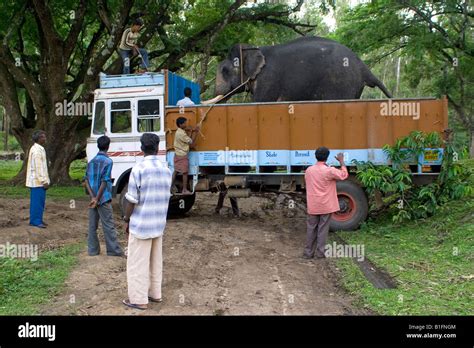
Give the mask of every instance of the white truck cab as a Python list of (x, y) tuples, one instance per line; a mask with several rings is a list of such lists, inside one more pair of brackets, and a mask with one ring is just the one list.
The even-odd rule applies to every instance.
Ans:
[[(168, 71), (160, 73), (148, 73), (140, 75), (100, 75), (100, 88), (95, 90), (91, 134), (87, 141), (87, 156), (88, 162), (98, 154), (97, 139), (104, 134), (109, 137), (111, 141), (107, 154), (113, 161), (112, 177), (113, 183), (113, 193), (121, 195), (120, 203), (122, 208), (123, 197), (126, 192), (129, 174), (134, 165), (143, 159), (143, 153), (140, 148), (140, 137), (144, 132), (157, 134), (160, 138), (159, 150), (158, 155), (163, 164), (167, 165), (166, 154), (166, 141), (164, 125), (165, 109), (165, 104), (175, 105), (177, 100), (182, 98), (183, 86), (188, 86), (198, 90), (197, 85)], [(169, 81), (177, 87), (172, 89), (165, 84)], [(193, 94), (199, 98), (199, 91)]]

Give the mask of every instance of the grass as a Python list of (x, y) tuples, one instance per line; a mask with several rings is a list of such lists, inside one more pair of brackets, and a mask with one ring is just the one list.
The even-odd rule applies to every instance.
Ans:
[[(13, 198), (29, 197), (29, 189), (24, 186), (16, 186), (8, 185), (7, 181), (13, 178), (19, 171), (22, 165), (22, 161), (7, 160), (9, 161), (0, 161), (0, 196), (7, 196)], [(76, 186), (52, 186), (48, 191), (47, 195), (49, 198), (64, 199), (84, 198), (86, 195), (83, 187), (79, 184)], [(69, 174), (75, 180), (81, 180), (85, 172), (87, 164), (86, 159), (82, 160), (77, 160), (71, 163)]]
[[(47, 198), (62, 199), (77, 199), (88, 198), (83, 187), (78, 185), (79, 186), (52, 186), (48, 189), (47, 194)], [(29, 188), (22, 186), (8, 186), (0, 185), (0, 196), (4, 197), (13, 198), (29, 198)]]
[(64, 283), (72, 268), (77, 262), (77, 256), (83, 245), (81, 244), (72, 244), (56, 250), (41, 253), (40, 251), (37, 262), (25, 259), (20, 259), (4, 258), (0, 259), (0, 315), (33, 315), (37, 314), (41, 306), (49, 301), (55, 296), (60, 293), (64, 286)]
[[(12, 179), (20, 170), (22, 165), (22, 161), (8, 160), (0, 161), (0, 182)], [(75, 180), (81, 180), (84, 176), (87, 165), (87, 161), (84, 159), (80, 160), (76, 160), (72, 162), (69, 171), (71, 178)]]
[(0, 184), (2, 180), (3, 181), (6, 181), (12, 179), (20, 170), (22, 165), (22, 161), (8, 160), (3, 160), (1, 161), (0, 162)]
[[(474, 315), (474, 196), (454, 201), (443, 206), (439, 214), (430, 218), (400, 224), (396, 224), (386, 217), (364, 224), (359, 232), (337, 232), (348, 244), (362, 244), (365, 248), (365, 256), (395, 278), (398, 285), (398, 289), (376, 289), (366, 279), (358, 267), (349, 259), (335, 259), (343, 274), (342, 281), (345, 288), (356, 297), (358, 306), (369, 308), (379, 314), (392, 315)], [(474, 168), (474, 159), (465, 163)]]

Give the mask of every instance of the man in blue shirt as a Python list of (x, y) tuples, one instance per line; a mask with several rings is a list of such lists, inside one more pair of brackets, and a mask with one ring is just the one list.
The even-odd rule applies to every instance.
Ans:
[(97, 235), (97, 231), (99, 219), (101, 220), (106, 243), (107, 256), (123, 256), (123, 251), (119, 244), (113, 219), (112, 200), (112, 183), (111, 176), (113, 161), (106, 155), (110, 144), (110, 139), (106, 136), (100, 136), (97, 141), (99, 152), (88, 164), (84, 181), (91, 200), (89, 206), (88, 255), (93, 256), (100, 254), (100, 245)]

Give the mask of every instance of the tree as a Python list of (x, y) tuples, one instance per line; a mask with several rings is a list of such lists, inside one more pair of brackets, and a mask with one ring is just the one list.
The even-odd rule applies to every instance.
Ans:
[(372, 52), (381, 52), (372, 62), (379, 61), (396, 53), (405, 61), (405, 77), (413, 89), (422, 83), (425, 92), (439, 96), (446, 95), (454, 117), (455, 125), (460, 123), (468, 133), (470, 140), (470, 155), (474, 157), (474, 43), (473, 26), (474, 10), (466, 0), (450, 0), (429, 2), (420, 0), (404, 1), (393, 1), (385, 0), (362, 4), (346, 12), (344, 20), (337, 31), (337, 38), (360, 54)]
[[(72, 117), (58, 112), (58, 105), (71, 103), (90, 103), (93, 99), (91, 92), (98, 86), (99, 72), (120, 73), (121, 61), (116, 52), (123, 31), (133, 17), (143, 17), (147, 26), (142, 34), (140, 44), (152, 48), (150, 55), (156, 70), (167, 68), (174, 71), (182, 67), (182, 59), (191, 53), (220, 54), (229, 47), (214, 45), (216, 37), (230, 24), (270, 23), (299, 31), (306, 26), (288, 17), (300, 10), (303, 0), (298, 0), (295, 6), (265, 3), (249, 5), (243, 0), (196, 0), (192, 1), (152, 0), (78, 0), (24, 0), (14, 2), (1, 2), (0, 9), (5, 19), (0, 24), (0, 86), (2, 93), (0, 100), (10, 118), (12, 131), (26, 155), (31, 144), (31, 134), (36, 129), (44, 129), (50, 137), (46, 149), (51, 163), (49, 167), (52, 182), (56, 184), (66, 184), (71, 182), (68, 172), (70, 163), (84, 150), (89, 132), (90, 123), (86, 117)], [(19, 182), (24, 181), (25, 164), (15, 180)]]

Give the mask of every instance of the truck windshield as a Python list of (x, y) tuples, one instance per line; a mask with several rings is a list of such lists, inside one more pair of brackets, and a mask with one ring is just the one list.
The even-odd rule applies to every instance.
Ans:
[(131, 133), (131, 117), (132, 119), (131, 112), (130, 101), (116, 101), (111, 103), (111, 133)]
[(97, 135), (104, 134), (105, 132), (105, 103), (103, 102), (97, 102), (95, 106), (94, 122), (93, 127), (93, 134)]
[(158, 132), (161, 130), (160, 107), (160, 103), (158, 99), (149, 99), (145, 100), (138, 100), (138, 107), (137, 128), (140, 133), (147, 132)]

